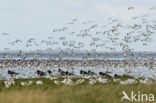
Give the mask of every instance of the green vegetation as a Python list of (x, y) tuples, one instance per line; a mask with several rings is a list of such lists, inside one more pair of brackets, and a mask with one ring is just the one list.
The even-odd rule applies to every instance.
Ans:
[[(12, 86), (9, 88), (5, 88), (3, 81), (0, 81), (0, 103), (121, 103), (122, 91), (127, 91), (125, 92), (129, 93), (132, 91), (138, 92), (139, 91), (143, 93), (147, 93), (147, 94), (151, 93), (155, 95), (156, 95), (156, 85), (147, 85), (139, 84), (125, 85), (127, 86), (116, 84), (111, 82), (106, 84), (100, 84), (98, 83), (94, 85), (91, 85), (87, 83), (88, 81), (80, 85), (66, 86), (68, 85), (58, 85), (54, 84), (52, 80), (46, 79), (31, 79), (33, 82), (33, 84), (29, 86), (21, 86), (20, 83), (22, 81), (26, 81), (29, 79), (24, 79), (26, 80), (14, 80), (16, 81), (16, 85)], [(42, 85), (36, 85), (34, 81), (41, 80), (45, 83)], [(122, 103), (130, 103), (132, 102), (125, 101)], [(138, 102), (136, 103), (140, 103), (142, 102)]]

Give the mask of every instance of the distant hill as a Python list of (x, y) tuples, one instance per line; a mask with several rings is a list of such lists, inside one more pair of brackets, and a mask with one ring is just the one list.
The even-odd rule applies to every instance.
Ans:
[[(46, 58), (44, 59), (53, 58), (57, 58), (72, 59), (76, 59), (89, 58), (96, 59), (94, 58), (99, 59), (125, 59), (125, 58), (122, 53), (123, 52), (99, 52), (91, 51), (83, 50), (85, 51), (80, 50), (76, 50), (66, 49), (63, 50), (59, 49), (47, 49), (45, 50), (26, 51), (12, 51), (2, 52), (1, 50), (0, 55), (0, 59), (13, 58), (31, 59), (32, 58)], [(148, 59), (146, 58), (151, 59), (156, 59), (156, 52), (135, 52), (134, 51), (133, 56), (129, 56), (130, 59)]]

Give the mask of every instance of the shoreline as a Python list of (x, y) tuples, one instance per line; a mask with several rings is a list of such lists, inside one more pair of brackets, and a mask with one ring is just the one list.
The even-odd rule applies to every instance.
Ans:
[(121, 67), (136, 67), (140, 66), (138, 67), (145, 67), (149, 68), (156, 67), (156, 60), (107, 60), (93, 59), (87, 60), (89, 59), (81, 60), (65, 60), (49, 59), (31, 59), (27, 60), (17, 59), (2, 59), (4, 60), (0, 60), (0, 67), (1, 69), (8, 68), (14, 68), (19, 67), (23, 68), (30, 67), (39, 67), (43, 68), (50, 67), (59, 67), (57, 68), (62, 67), (104, 67), (102, 68), (108, 67), (106, 68), (111, 67), (109, 68), (114, 67), (116, 68)]

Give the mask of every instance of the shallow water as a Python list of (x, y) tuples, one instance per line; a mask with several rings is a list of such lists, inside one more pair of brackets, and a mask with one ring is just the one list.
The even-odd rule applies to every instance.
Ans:
[[(136, 78), (149, 78), (156, 79), (156, 69), (140, 68), (132, 68), (128, 70), (128, 71), (127, 73), (125, 68), (111, 68), (110, 67), (109, 72), (112, 72), (108, 75), (111, 75), (113, 77), (115, 74), (123, 76), (121, 75), (128, 75), (132, 76)], [(47, 70), (51, 70), (52, 72), (53, 73), (49, 76), (47, 72), (47, 78), (51, 76), (56, 76), (58, 73), (58, 68), (47, 68), (43, 69), (33, 68), (8, 68), (6, 69), (0, 69), (1, 80), (3, 76), (3, 78), (5, 78), (9, 76), (7, 73), (8, 70), (12, 70), (18, 73), (20, 73), (15, 77), (18, 78), (37, 78), (38, 76), (36, 72), (38, 70), (40, 70), (46, 72)], [(78, 67), (73, 69), (64, 68), (60, 68), (65, 71), (69, 71), (73, 73), (74, 73), (74, 75), (78, 76), (82, 75), (80, 74), (80, 70), (82, 70), (86, 71), (90, 70), (96, 73), (98, 77), (98, 73), (102, 71), (102, 72), (106, 72), (106, 69), (105, 68), (101, 68), (85, 67), (87, 68), (82, 67)]]
[[(0, 61), (3, 61), (1, 60), (5, 61), (6, 60), (8, 64), (6, 65), (11, 65), (15, 67), (10, 67), (0, 68), (0, 80), (9, 76), (7, 72), (9, 70), (16, 71), (14, 72), (20, 73), (15, 77), (18, 78), (34, 78), (38, 77), (36, 71), (39, 70), (46, 72), (47, 70), (51, 70), (52, 71), (52, 75), (50, 76), (56, 76), (58, 73), (58, 65), (62, 65), (60, 68), (65, 71), (69, 71), (73, 73), (77, 76), (80, 76), (80, 70), (82, 70), (86, 71), (90, 70), (96, 73), (98, 77), (99, 72), (106, 72), (109, 67), (110, 76), (111, 74), (112, 78), (115, 74), (120, 75), (128, 75), (132, 76), (136, 78), (149, 78), (156, 79), (156, 61), (154, 61), (154, 67), (151, 69), (147, 67), (143, 66), (132, 67), (128, 67), (130, 65), (121, 64), (123, 63), (119, 62), (125, 59), (122, 54), (113, 54), (109, 55), (104, 53), (95, 57), (95, 55), (89, 55), (91, 56), (86, 59), (89, 60), (94, 60), (90, 63), (93, 63), (92, 67), (88, 62), (86, 67), (80, 66), (78, 65), (85, 62), (83, 60), (83, 56), (85, 56), (85, 52), (84, 54), (77, 54), (73, 56), (69, 55), (61, 55), (56, 58), (52, 58), (57, 55), (46, 53), (34, 53), (24, 54), (20, 56), (17, 55), (17, 53), (0, 53)], [(41, 64), (39, 67), (35, 67), (33, 64), (32, 67), (27, 67), (27, 63), (26, 66), (24, 68), (20, 67), (20, 63), (18, 66), (18, 62), (20, 61), (11, 62), (10, 60), (15, 60), (19, 59), (21, 61), (30, 60), (34, 59), (35, 58), (42, 61), (35, 61), (34, 64), (36, 63), (40, 63)], [(143, 54), (135, 54), (135, 58), (137, 57), (138, 60), (135, 60), (139, 62), (139, 58), (142, 66), (142, 61), (148, 59), (145, 57), (152, 58), (156, 58), (156, 54), (154, 53), (145, 54), (141, 53)], [(117, 67), (111, 66), (107, 67), (102, 67), (103, 64), (99, 61), (96, 60), (104, 60), (104, 64), (106, 62), (107, 65), (107, 59), (111, 60), (115, 60), (120, 61), (115, 64), (121, 63), (119, 64), (121, 65)], [(46, 60), (50, 58), (48, 57), (53, 57), (51, 58), (56, 60), (52, 61), (49, 62), (53, 62), (53, 66), (44, 66), (43, 67), (44, 63), (42, 60)], [(71, 62), (74, 63), (78, 63), (73, 65), (74, 69), (69, 69), (71, 68), (70, 66), (64, 67), (69, 64), (67, 63), (72, 61), (73, 60), (78, 60), (79, 63), (75, 62)], [(59, 57), (63, 57), (62, 60), (68, 60), (58, 63), (58, 61), (57, 61)], [(3, 65), (3, 62), (1, 62), (1, 64), (0, 66)], [(119, 67), (122, 65), (124, 65), (124, 67)], [(16, 63), (16, 66), (14, 66), (15, 64), (13, 63)], [(134, 62), (128, 61), (132, 63)], [(63, 63), (64, 65), (60, 64)], [(44, 69), (40, 69), (43, 68), (44, 67)], [(113, 64), (108, 64), (111, 65)], [(8, 62), (9, 60), (9, 64)], [(55, 65), (56, 63), (56, 67)]]

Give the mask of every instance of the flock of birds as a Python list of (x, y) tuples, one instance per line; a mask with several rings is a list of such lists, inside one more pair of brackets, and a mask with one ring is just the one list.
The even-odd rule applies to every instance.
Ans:
[[(106, 84), (112, 82), (112, 81), (117, 84), (123, 85), (127, 85), (140, 83), (148, 85), (153, 85), (156, 83), (152, 81), (154, 80), (146, 79), (141, 79), (139, 80), (130, 78), (126, 80), (118, 79), (114, 79), (110, 80), (106, 78), (100, 78), (102, 77), (96, 78), (85, 77), (83, 78), (65, 78), (61, 80), (58, 79), (60, 78), (50, 78), (50, 79), (52, 82), (53, 83), (57, 85), (71, 85), (71, 86), (75, 85), (79, 85), (84, 84), (88, 82), (88, 84), (93, 85), (98, 84), (96, 83)], [(34, 84), (35, 83), (37, 85), (44, 85), (44, 81), (40, 80), (37, 80), (36, 82), (32, 80), (27, 80), (29, 81), (22, 81), (21, 80), (20, 85), (24, 87), (25, 86), (30, 86)], [(12, 79), (8, 79), (10, 80), (5, 80), (4, 83), (6, 88), (8, 88), (12, 86), (13, 85), (15, 85), (15, 81)], [(74, 81), (73, 79), (78, 79)]]
[[(107, 24), (101, 26), (91, 20), (86, 22), (80, 23), (84, 28), (80, 28), (80, 30), (75, 31), (70, 29), (80, 22), (78, 19), (73, 19), (64, 26), (62, 27), (56, 28), (52, 30), (54, 36), (52, 35), (43, 40), (39, 41), (34, 38), (29, 38), (28, 40), (24, 41), (20, 39), (16, 39), (13, 41), (8, 43), (8, 45), (15, 46), (19, 44), (24, 43), (25, 47), (29, 48), (33, 48), (36, 46), (45, 45), (49, 47), (57, 46), (61, 45), (66, 48), (70, 48), (72, 54), (74, 49), (80, 49), (84, 50), (87, 48), (92, 48), (96, 56), (96, 50), (101, 47), (104, 51), (107, 50), (116, 52), (119, 47), (124, 55), (128, 60), (128, 56), (133, 56), (134, 49), (130, 46), (136, 43), (140, 43), (144, 46), (147, 46), (152, 40), (152, 35), (155, 34), (156, 28), (156, 20), (149, 20), (149, 13), (156, 9), (153, 7), (149, 8), (149, 12), (143, 15), (139, 16), (132, 17), (131, 20), (134, 21), (130, 24), (122, 23), (120, 19), (115, 18), (111, 17), (107, 19)], [(91, 70), (87, 70), (81, 69), (79, 72), (81, 79), (79, 79), (75, 82), (71, 79), (74, 77), (78, 77), (72, 72), (67, 70), (63, 70), (58, 66), (58, 70), (54, 76), (52, 70), (43, 71), (40, 69), (36, 70), (35, 73), (38, 77), (45, 77), (49, 76), (49, 79), (53, 80), (54, 83), (58, 85), (63, 84), (72, 85), (85, 83), (86, 79), (89, 80), (89, 84), (96, 84), (97, 82), (104, 83), (104, 84), (110, 82), (111, 79), (113, 82), (117, 82), (124, 85), (134, 83), (138, 83), (137, 79), (128, 75), (121, 75), (115, 74), (112, 76), (110, 70), (104, 71), (99, 71), (98, 73)], [(42, 61), (43, 63), (39, 62), (35, 60), (29, 60), (32, 62), (21, 60), (17, 61), (11, 60), (10, 62), (1, 60), (0, 68), (4, 68), (9, 67), (11, 68), (15, 66), (20, 67), (18, 66), (25, 67), (25, 65), (32, 67), (35, 65), (42, 68), (45, 68), (56, 63), (61, 61)], [(119, 65), (125, 67), (138, 65), (133, 61), (128, 61), (131, 63), (127, 63), (127, 61), (121, 61), (121, 64), (115, 61), (107, 61), (107, 63), (99, 64), (105, 67), (110, 67), (114, 66), (114, 67)], [(10, 87), (10, 86), (15, 84), (14, 80), (13, 78), (21, 74), (10, 69), (6, 72), (11, 78), (4, 81), (6, 87)], [(155, 62), (152, 61), (148, 62), (143, 62), (143, 66), (145, 67), (154, 68), (150, 66), (155, 66)], [(153, 84), (152, 80), (145, 78), (139, 80), (140, 83), (144, 83)], [(87, 67), (90, 65), (96, 64), (95, 59), (94, 63), (90, 63), (88, 61), (84, 61), (81, 65), (83, 67)], [(28, 81), (26, 82), (21, 82), (21, 86), (30, 85), (34, 82)], [(75, 65), (72, 61), (67, 61), (67, 65)], [(44, 81), (37, 81), (36, 84), (38, 85), (42, 85)], [(135, 7), (128, 7), (128, 11), (135, 10)], [(2, 33), (2, 36), (9, 36), (12, 34), (6, 33)], [(61, 51), (57, 54), (64, 54), (64, 49), (60, 48)], [(57, 80), (60, 76), (65, 78), (61, 81)], [(4, 48), (5, 51), (9, 51), (11, 48)], [(129, 78), (124, 81), (119, 78)], [(63, 34), (67, 34), (70, 36), (63, 36)], [(87, 57), (90, 52), (88, 50)], [(90, 43), (88, 45), (86, 41)], [(130, 72), (129, 70), (125, 72)], [(70, 66), (73, 68), (75, 67)], [(20, 53), (21, 55), (21, 50)]]
[[(30, 38), (26, 41), (22, 41), (21, 39), (16, 39), (13, 41), (8, 43), (8, 45), (15, 46), (22, 43), (28, 48), (34, 48), (35, 46), (39, 46), (44, 45), (50, 48), (53, 48), (54, 46), (59, 47), (60, 45), (66, 48), (70, 48), (72, 50), (77, 49), (81, 49), (83, 50), (87, 48), (91, 48), (95, 53), (98, 48), (102, 48), (103, 51), (117, 51), (117, 47), (118, 48), (122, 51), (125, 56), (132, 55), (134, 50), (132, 46), (133, 44), (137, 43), (141, 43), (144, 45), (142, 46), (147, 46), (152, 40), (152, 35), (155, 33), (156, 29), (156, 20), (148, 19), (150, 18), (149, 16), (150, 12), (155, 10), (154, 6), (153, 8), (149, 8), (149, 12), (143, 15), (139, 16), (132, 17), (131, 19), (133, 23), (131, 24), (122, 23), (120, 19), (111, 17), (106, 21), (105, 25), (99, 25), (93, 21), (88, 21), (81, 23), (80, 23), (83, 28), (79, 28), (81, 29), (76, 31), (72, 30), (71, 29), (75, 27), (76, 24), (79, 24), (79, 20), (77, 19), (73, 19), (64, 26), (57, 28), (56, 28), (52, 30), (53, 34), (51, 36), (47, 37), (47, 39), (39, 41), (38, 40), (34, 38)], [(128, 7), (128, 11), (135, 11), (135, 7)], [(2, 33), (3, 36), (8, 36), (12, 34), (6, 33)], [(4, 48), (5, 52), (6, 51), (12, 50), (9, 48)], [(55, 36), (59, 34), (59, 37)], [(90, 43), (86, 43), (87, 40)], [(76, 27), (77, 29), (80, 27)], [(70, 40), (68, 37), (70, 36)]]
[[(90, 70), (87, 71), (81, 70), (80, 71), (81, 76), (74, 76), (74, 74), (72, 72), (61, 70), (59, 67), (57, 76), (52, 76), (52, 72), (51, 70), (47, 70), (46, 72), (39, 70), (36, 71), (36, 73), (38, 76), (38, 78), (42, 78), (45, 77), (50, 80), (53, 84), (58, 85), (79, 85), (87, 83), (91, 85), (100, 84), (98, 83), (103, 84), (112, 83), (112, 82), (117, 84), (124, 85), (136, 84), (139, 83), (147, 85), (154, 85), (156, 82), (155, 80), (148, 78), (134, 78), (130, 76), (124, 75), (122, 76), (115, 74), (113, 78), (109, 75), (106, 73), (102, 72), (102, 71), (98, 73), (98, 75), (94, 72)], [(8, 69), (8, 73), (10, 76), (5, 79), (4, 80), (5, 87), (8, 88), (16, 84), (15, 83), (14, 77), (19, 74), (13, 71), (9, 70)], [(22, 81), (21, 80), (20, 85), (24, 87), (25, 86), (30, 86), (34, 84), (35, 83), (37, 85), (43, 85), (44, 83), (44, 81), (40, 80), (35, 81), (31, 80), (26, 80), (28, 81)], [(47, 76), (49, 77), (46, 77)]]

